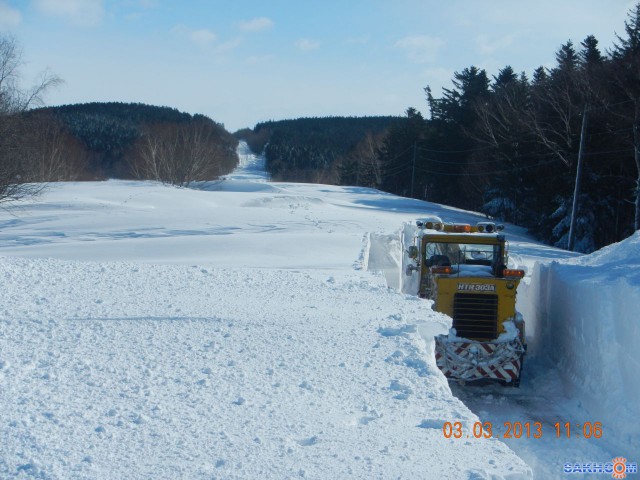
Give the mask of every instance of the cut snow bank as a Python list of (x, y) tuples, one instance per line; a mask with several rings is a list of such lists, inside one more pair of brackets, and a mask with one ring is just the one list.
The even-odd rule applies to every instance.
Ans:
[(397, 291), (411, 295), (417, 295), (419, 287), (419, 274), (406, 275), (406, 266), (412, 263), (407, 253), (408, 246), (413, 245), (413, 238), (419, 230), (413, 221), (405, 221), (399, 230), (391, 234), (371, 233), (368, 239), (368, 250), (365, 254), (365, 269), (382, 273), (389, 287)]
[(540, 356), (548, 356), (562, 375), (569, 396), (580, 398), (582, 405), (591, 415), (590, 422), (603, 422), (605, 440), (610, 450), (634, 458), (640, 451), (640, 437), (637, 420), (640, 415), (640, 374), (640, 350), (638, 346), (640, 339), (640, 232), (636, 232), (632, 237), (589, 255), (558, 262), (536, 264), (527, 291), (527, 314), (531, 353)]

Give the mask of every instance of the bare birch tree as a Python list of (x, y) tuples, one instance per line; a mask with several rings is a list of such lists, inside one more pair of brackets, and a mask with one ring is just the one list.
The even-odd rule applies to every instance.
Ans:
[(41, 105), (44, 93), (52, 87), (57, 85), (62, 81), (57, 77), (45, 72), (34, 86), (26, 90), (21, 89), (19, 84), (20, 76), (20, 68), (23, 63), (22, 53), (13, 37), (9, 36), (0, 36), (0, 202), (21, 199), (40, 193), (42, 184), (29, 183), (35, 178), (34, 172), (29, 170), (33, 164), (30, 147), (26, 138), (26, 133), (32, 131), (28, 118), (23, 114), (31, 107)]
[(131, 168), (132, 174), (137, 178), (154, 180), (178, 186), (185, 186), (194, 181), (215, 179), (221, 173), (229, 155), (227, 142), (222, 141), (219, 131), (220, 127), (212, 121), (204, 117), (197, 116), (188, 123), (172, 124), (157, 124), (147, 127), (135, 146)]

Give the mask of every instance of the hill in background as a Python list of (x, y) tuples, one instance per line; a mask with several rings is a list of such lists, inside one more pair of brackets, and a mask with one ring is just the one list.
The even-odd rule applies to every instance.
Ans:
[(97, 178), (135, 178), (159, 180), (164, 182), (181, 184), (194, 180), (209, 180), (232, 170), (238, 162), (235, 152), (237, 141), (221, 124), (203, 115), (191, 115), (170, 107), (145, 105), (140, 103), (102, 102), (89, 103), (42, 108), (29, 112), (29, 116), (46, 118), (59, 124), (82, 148), (83, 166), (84, 171), (82, 177)]

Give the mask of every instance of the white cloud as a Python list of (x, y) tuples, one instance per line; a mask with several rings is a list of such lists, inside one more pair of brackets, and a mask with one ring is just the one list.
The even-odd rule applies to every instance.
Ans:
[(34, 4), (37, 10), (44, 14), (58, 17), (65, 18), (74, 24), (82, 26), (92, 26), (100, 23), (105, 13), (104, 6), (104, 0), (34, 0)]
[(182, 24), (178, 24), (172, 28), (172, 32), (180, 36), (188, 39), (195, 44), (204, 48), (214, 43), (218, 36), (212, 31), (208, 29), (192, 29)]
[(245, 21), (241, 21), (239, 24), (240, 29), (246, 32), (257, 32), (269, 29), (273, 27), (274, 22), (268, 18), (264, 17), (260, 17)]
[(240, 38), (234, 38), (236, 39), (232, 39), (220, 44), (215, 50), (219, 53), (225, 53), (233, 50), (237, 47), (243, 42)]
[(246, 63), (253, 66), (270, 64), (274, 58), (275, 57), (271, 54), (265, 54), (267, 55), (262, 55), (250, 56), (246, 59)]
[(159, 0), (120, 0), (120, 4), (125, 7), (130, 8), (153, 9), (159, 7)]
[(197, 30), (193, 30), (189, 32), (189, 37), (193, 42), (202, 47), (205, 47), (213, 43), (217, 38), (215, 33), (207, 29), (199, 29)]
[(0, 2), (0, 29), (16, 27), (20, 24), (22, 20), (22, 16), (20, 11), (3, 2)]
[(299, 49), (303, 51), (309, 51), (317, 49), (321, 46), (321, 42), (312, 39), (304, 38), (300, 38), (293, 43)]
[(139, 3), (140, 7), (149, 9), (158, 7), (158, 0), (138, 0), (138, 5)]
[(158, 8), (159, 6), (158, 0), (121, 0), (121, 6), (128, 9), (131, 9), (130, 13), (124, 14), (124, 18), (129, 21), (134, 21), (144, 17), (148, 16), (150, 11)]
[(206, 28), (200, 29), (192, 29), (182, 24), (178, 24), (171, 29), (171, 32), (182, 38), (187, 40), (201, 48), (206, 49), (210, 52), (214, 52), (218, 54), (224, 54), (233, 50), (242, 44), (242, 38), (237, 37), (218, 44), (218, 35), (214, 32)]
[(414, 36), (408, 36), (396, 41), (395, 46), (403, 50), (408, 58), (413, 62), (418, 64), (425, 63), (431, 63), (436, 60), (438, 52), (445, 44), (443, 40), (439, 38), (426, 36), (427, 35), (416, 35)]
[(483, 34), (476, 37), (476, 47), (479, 53), (486, 55), (491, 55), (498, 51), (506, 48), (510, 46), (514, 43), (514, 39), (513, 35), (509, 35), (499, 38), (491, 38), (489, 35)]
[(355, 37), (350, 37), (345, 40), (345, 43), (352, 45), (364, 45), (368, 44), (370, 40), (370, 36), (368, 35), (363, 35), (365, 36)]

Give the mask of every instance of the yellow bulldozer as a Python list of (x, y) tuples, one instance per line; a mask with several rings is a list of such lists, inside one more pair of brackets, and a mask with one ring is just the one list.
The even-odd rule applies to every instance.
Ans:
[(435, 349), (436, 363), (446, 376), (462, 384), (485, 381), (498, 381), (511, 386), (519, 386), (526, 347), (524, 319), (515, 309), (517, 288), (524, 275), (524, 270), (508, 268), (508, 243), (502, 231), (503, 227), (491, 222), (481, 222), (476, 225), (453, 223), (444, 223), (438, 216), (416, 221), (417, 231), (406, 252), (409, 260), (406, 270), (407, 275), (419, 274), (418, 293), (420, 297), (433, 300), (433, 309), (452, 317), (452, 327), (448, 335), (435, 336)]

